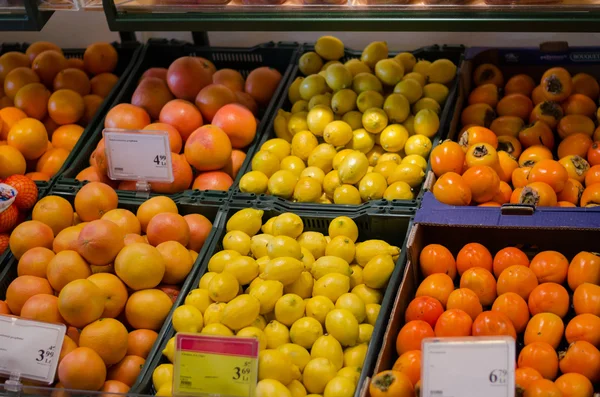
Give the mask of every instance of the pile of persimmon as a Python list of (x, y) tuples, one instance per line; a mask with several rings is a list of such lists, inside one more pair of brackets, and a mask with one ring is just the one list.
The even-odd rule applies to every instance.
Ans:
[(512, 76), (505, 84), (503, 74), (495, 65), (483, 64), (476, 68), (473, 78), (475, 87), (468, 97), (468, 105), (461, 113), (462, 128), (456, 142), (446, 141), (431, 152), (432, 169), (438, 178), (433, 189), (435, 197), (446, 204), (461, 205), (499, 206), (506, 203), (532, 204), (538, 206), (584, 207), (600, 205), (600, 128), (595, 127), (598, 116), (597, 100), (600, 92), (600, 86), (593, 76), (583, 73), (572, 76), (564, 68), (556, 67), (545, 71), (538, 86), (530, 76), (523, 74)]
[(30, 45), (25, 52), (8, 52), (0, 56), (0, 178), (25, 174), (34, 180), (47, 181), (58, 172), (102, 103), (119, 79), (113, 72), (118, 64), (118, 53), (110, 43), (95, 43), (86, 48), (82, 59), (65, 57), (61, 48), (49, 42), (37, 42)]
[[(143, 73), (131, 98), (131, 104), (119, 104), (110, 110), (105, 119), (104, 128), (163, 131), (169, 133), (169, 138), (174, 178), (173, 183), (151, 183), (151, 190), (158, 193), (173, 194), (190, 188), (202, 190), (228, 190), (240, 169), (246, 156), (245, 150), (255, 138), (259, 107), (267, 107), (281, 80), (281, 75), (276, 69), (260, 67), (250, 72), (246, 79), (237, 71), (232, 69), (217, 70), (214, 64), (205, 58), (187, 56), (176, 59), (168, 68), (152, 68)], [(108, 178), (104, 139), (101, 139), (90, 158), (90, 167), (83, 169), (75, 178), (79, 180), (100, 181), (122, 190), (136, 190), (135, 180), (116, 183)]]
[[(581, 251), (570, 260), (558, 251), (543, 251), (530, 258), (518, 248), (508, 247), (500, 250), (494, 255), (484, 246), (478, 243), (468, 243), (455, 255), (443, 245), (429, 244), (420, 252), (419, 267), (423, 279), (405, 312), (405, 324), (398, 333), (396, 343), (398, 358), (391, 369), (375, 376), (371, 384), (371, 396), (408, 396), (411, 389), (420, 387), (421, 367), (421, 343), (424, 338), (435, 337), (487, 336), (511, 336), (524, 345), (517, 354), (516, 385), (518, 391), (528, 397), (568, 396), (593, 397), (594, 387), (600, 380), (600, 277), (600, 257), (594, 253)], [(387, 394), (380, 392), (384, 384), (391, 384)], [(393, 394), (389, 390), (396, 390), (398, 394)]]

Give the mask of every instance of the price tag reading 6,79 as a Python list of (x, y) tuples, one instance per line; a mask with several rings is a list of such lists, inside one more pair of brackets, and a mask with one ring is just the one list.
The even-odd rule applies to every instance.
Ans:
[(221, 337), (182, 333), (176, 334), (174, 366), (173, 395), (178, 396), (212, 396), (235, 397), (253, 397), (257, 381), (259, 343), (255, 338)]

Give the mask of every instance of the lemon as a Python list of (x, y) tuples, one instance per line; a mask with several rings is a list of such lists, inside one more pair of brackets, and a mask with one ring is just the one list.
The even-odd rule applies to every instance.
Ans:
[(274, 120), (274, 127), (275, 135), (279, 138), (281, 138), (289, 142), (291, 139), (292, 135), (288, 129), (288, 124), (291, 114), (280, 109), (279, 109), (278, 113)]
[(420, 166), (424, 171), (426, 170), (427, 166), (427, 161), (422, 157), (418, 155), (409, 155), (402, 159), (401, 164), (412, 164)]
[(286, 156), (281, 162), (280, 167), (280, 171), (290, 171), (297, 179), (305, 168), (306, 167), (303, 161), (299, 157), (295, 156)]
[(338, 60), (331, 60), (327, 62), (323, 65), (323, 66), (319, 72), (323, 77), (326, 77), (326, 72), (330, 66), (340, 64), (342, 63)]
[(244, 294), (233, 299), (227, 304), (222, 313), (221, 322), (222, 324), (235, 331), (250, 326), (259, 315), (260, 308), (260, 304), (258, 300), (252, 296)]
[(326, 173), (331, 171), (332, 167), (333, 159), (337, 153), (334, 146), (330, 144), (324, 143), (319, 145), (311, 152), (307, 161), (308, 166), (315, 166), (321, 169)]
[[(246, 290), (245, 293), (250, 294), (251, 290), (257, 287), (261, 284), (265, 282), (266, 281), (262, 279), (258, 277), (251, 281)], [(270, 261), (270, 260), (267, 256), (266, 258), (266, 262)], [(263, 258), (259, 258), (260, 261)], [(259, 266), (259, 272), (260, 270), (260, 264)], [(257, 262), (258, 264), (258, 259)]]
[(345, 377), (345, 378), (349, 379), (354, 383), (352, 384), (357, 385), (360, 378), (361, 372), (361, 368), (359, 367), (344, 367), (338, 371), (337, 376)]
[(405, 121), (410, 114), (410, 105), (408, 99), (402, 94), (397, 93), (393, 93), (387, 97), (383, 105), (383, 109), (387, 116), (390, 123), (401, 123)]
[(207, 309), (210, 305), (214, 303), (210, 297), (208, 290), (204, 289), (195, 289), (190, 291), (186, 297), (184, 303), (186, 305), (192, 306), (197, 308), (203, 315)]
[(262, 232), (267, 234), (272, 235), (272, 226), (275, 220), (274, 216), (273, 218), (270, 218), (262, 225), (261, 230)]
[(358, 187), (361, 200), (365, 202), (373, 200), (378, 200), (383, 198), (385, 192), (388, 186), (385, 177), (378, 173), (372, 172), (365, 175), (361, 180)]
[(401, 158), (400, 154), (396, 153), (386, 153), (382, 154), (378, 161), (378, 165), (384, 162), (389, 162), (389, 161), (393, 162), (397, 165), (401, 163), (402, 158)]
[(328, 382), (336, 376), (337, 372), (334, 364), (329, 359), (320, 357), (322, 358), (315, 358), (308, 362), (304, 369), (303, 376), (303, 383), (309, 393), (323, 393)]
[(326, 69), (326, 83), (332, 90), (337, 91), (351, 87), (353, 78), (353, 76), (349, 69), (340, 63), (336, 63), (338, 64), (333, 64)]
[(320, 56), (316, 52), (307, 52), (302, 55), (299, 60), (298, 65), (301, 72), (306, 76), (314, 74), (319, 72), (323, 66), (323, 62)]
[(301, 378), (299, 369), (285, 354), (278, 350), (269, 348), (260, 352), (258, 360), (258, 380), (269, 379), (273, 379), (279, 381), (283, 384), (289, 384), (292, 380)]
[(384, 193), (383, 198), (389, 201), (396, 200), (410, 200), (414, 199), (414, 194), (412, 191), (412, 189), (408, 183), (402, 181), (398, 181), (393, 183), (388, 186)]
[(327, 243), (323, 234), (319, 232), (305, 232), (300, 235), (297, 240), (301, 247), (305, 248), (312, 254), (315, 259), (319, 258), (325, 254)]
[(301, 247), (302, 257), (302, 261), (305, 267), (305, 269), (310, 270), (312, 266), (312, 265), (315, 261), (315, 259), (312, 253), (306, 248), (302, 246)]
[(328, 297), (324, 296), (315, 296), (312, 298), (308, 299), (305, 309), (307, 316), (315, 319), (324, 325), (326, 316), (330, 311), (334, 309), (334, 303)]
[(306, 389), (304, 387), (300, 381), (296, 380), (295, 380), (288, 384), (287, 387), (290, 392), (292, 397), (303, 397), (307, 395)]
[(180, 306), (174, 310), (172, 320), (173, 326), (176, 332), (187, 332), (196, 333), (200, 331), (203, 327), (203, 316), (201, 311), (194, 306), (185, 304)]
[(377, 42), (373, 42), (367, 45), (364, 49), (361, 56), (361, 61), (371, 68), (374, 68), (378, 61), (388, 58), (388, 47), (386, 42), (381, 41)]
[(273, 236), (269, 234), (264, 233), (256, 235), (251, 238), (251, 245), (250, 247), (253, 258), (260, 258), (267, 255), (267, 246), (273, 237)]
[(276, 380), (272, 379), (263, 379), (256, 384), (255, 393), (254, 392), (255, 397), (292, 397), (292, 395), (288, 389), (280, 382)]
[(375, 140), (374, 135), (368, 132), (365, 129), (361, 128), (353, 131), (353, 137), (351, 141), (346, 145), (346, 148), (359, 151), (363, 153), (368, 153), (375, 145)]
[[(320, 168), (312, 166), (313, 167), (308, 167), (304, 169), (300, 175), (300, 178), (306, 177), (308, 178), (312, 178), (316, 180), (321, 184), (322, 184), (325, 176), (325, 173)], [(335, 162), (335, 157), (334, 160)]]
[(417, 61), (417, 62), (413, 68), (413, 72), (415, 72), (427, 77), (429, 76), (429, 70), (431, 66), (432, 62), (422, 59)]
[(284, 213), (276, 217), (273, 226), (273, 236), (277, 236), (281, 235), (290, 237), (296, 239), (303, 231), (303, 227), (304, 227), (302, 219), (297, 215), (293, 213), (287, 212), (289, 213)]
[(263, 172), (257, 171), (250, 171), (242, 176), (239, 183), (240, 191), (244, 193), (263, 194), (267, 191), (268, 177)]
[(334, 115), (332, 110), (327, 106), (321, 105), (317, 105), (311, 109), (308, 113), (307, 118), (307, 122), (308, 128), (314, 135), (318, 136), (322, 136), (326, 126), (334, 120)]
[(274, 349), (282, 345), (284, 345), (290, 342), (289, 330), (286, 326), (277, 321), (273, 320), (274, 321), (269, 322), (265, 328), (264, 332), (267, 337), (267, 347), (270, 349)]
[(277, 349), (287, 356), (300, 370), (300, 371), (304, 371), (305, 366), (311, 359), (309, 352), (303, 347), (299, 345), (292, 343), (286, 343), (277, 347)]
[(369, 166), (375, 167), (381, 155), (385, 153), (384, 149), (379, 145), (375, 145), (366, 155), (369, 162)]
[(172, 389), (172, 384), (166, 384), (164, 385), (156, 391), (156, 396), (163, 397), (172, 397), (173, 394)]
[(420, 134), (430, 138), (436, 135), (439, 129), (440, 124), (438, 115), (433, 110), (429, 109), (421, 109), (415, 116), (414, 123), (414, 127), (416, 134)]
[[(239, 252), (231, 250), (222, 250), (213, 255), (209, 261), (208, 268), (209, 272), (217, 273), (221, 273), (224, 269), (227, 263), (228, 263), (234, 258), (240, 256)], [(208, 283), (205, 287), (208, 288)], [(207, 282), (210, 283), (210, 280)]]
[(234, 334), (229, 328), (224, 325), (220, 323), (211, 323), (213, 324), (206, 325), (202, 330), (200, 333), (203, 334), (217, 336), (233, 336)]
[(371, 108), (366, 110), (363, 114), (362, 120), (363, 126), (366, 131), (370, 133), (376, 134), (381, 132), (387, 126), (388, 122), (388, 117), (385, 111), (381, 109), (377, 108)]
[(400, 250), (397, 246), (393, 246), (382, 240), (372, 239), (360, 243), (356, 245), (356, 253), (355, 258), (357, 263), (363, 267), (373, 258), (378, 255), (383, 254), (388, 254), (393, 257), (400, 254)]
[(349, 69), (353, 76), (353, 77), (360, 73), (370, 73), (372, 72), (370, 68), (365, 63), (358, 59), (350, 59), (352, 60), (348, 60), (344, 65)]
[(365, 303), (356, 295), (352, 293), (345, 293), (339, 297), (335, 304), (335, 309), (345, 309), (351, 312), (355, 317), (358, 322), (361, 323), (365, 320), (366, 316), (366, 310)]
[(393, 59), (382, 59), (377, 62), (375, 66), (375, 73), (378, 78), (385, 84), (389, 86), (393, 86), (400, 82), (405, 73), (403, 65)]
[(223, 247), (226, 250), (231, 250), (236, 251), (242, 255), (247, 255), (250, 251), (251, 239), (248, 235), (241, 231), (234, 230), (227, 233), (224, 237), (222, 241)]
[(203, 316), (205, 326), (215, 323), (220, 323), (221, 321), (222, 313), (226, 305), (225, 303), (211, 303), (206, 309), (204, 313), (204, 318)]
[(293, 197), (294, 201), (304, 203), (317, 202), (322, 194), (322, 185), (316, 179), (312, 178), (304, 177), (305, 178), (300, 178), (294, 189)]
[(339, 91), (338, 91), (332, 96), (331, 101), (331, 107), (336, 115), (343, 115), (357, 108), (356, 107), (357, 94), (350, 89), (344, 89)]
[(334, 170), (338, 170), (340, 165), (344, 159), (347, 155), (354, 152), (354, 150), (352, 149), (342, 149), (335, 155), (332, 164)]
[(295, 186), (297, 182), (297, 177), (292, 171), (286, 170), (279, 170), (272, 175), (269, 179), (268, 184), (268, 189), (272, 195), (288, 199), (288, 198), (292, 197)]
[(318, 338), (314, 343), (311, 350), (311, 358), (325, 358), (329, 359), (336, 369), (336, 370), (340, 370), (343, 366), (344, 356), (343, 350), (341, 344), (333, 336), (329, 335), (323, 335)]
[(414, 79), (404, 79), (394, 86), (394, 93), (401, 94), (406, 98), (411, 105), (417, 102), (423, 95), (424, 89), (418, 81)]
[(304, 111), (306, 112), (301, 112), (293, 113), (288, 120), (287, 128), (289, 132), (292, 136), (301, 131), (308, 130), (308, 125), (306, 119), (308, 112)]
[(345, 309), (334, 309), (327, 314), (325, 324), (328, 335), (329, 334), (339, 341), (342, 346), (354, 346), (358, 340), (358, 322), (352, 312)]
[(414, 128), (414, 117), (413, 115), (409, 115), (405, 121), (402, 124), (407, 130), (409, 132), (409, 136), (412, 136), (416, 134)]
[[(368, 109), (373, 108), (382, 108), (384, 103), (384, 99), (383, 95), (376, 91), (371, 90), (361, 92), (358, 96), (356, 100), (356, 104), (360, 113), (364, 112)], [(362, 125), (362, 119), (361, 121), (361, 127)]]
[(353, 381), (345, 377), (337, 376), (330, 380), (327, 384), (323, 393), (323, 397), (350, 397), (354, 396), (355, 389), (355, 385)]
[[(301, 112), (308, 112), (309, 108), (308, 109), (309, 102), (305, 100), (301, 99), (295, 102), (294, 102), (290, 111), (293, 114)], [(288, 121), (286, 119), (285, 124), (286, 122), (285, 126), (287, 134), (288, 134), (290, 139), (285, 139), (288, 137), (282, 137), (284, 139), (289, 142), (291, 139), (291, 135), (287, 129), (287, 125)], [(277, 130), (276, 131), (276, 136), (281, 137), (279, 133), (278, 135)], [(282, 128), (282, 125), (279, 127)], [(276, 128), (276, 124), (275, 127)]]
[(224, 272), (214, 276), (210, 281), (208, 290), (211, 299), (216, 302), (228, 302), (232, 300), (237, 294), (239, 290), (240, 286), (235, 276), (230, 273)]
[(297, 320), (304, 316), (305, 304), (303, 298), (296, 294), (288, 293), (290, 294), (283, 295), (276, 303), (274, 311), (276, 320), (289, 327)]
[(431, 64), (428, 70), (429, 82), (434, 83), (448, 84), (454, 79), (456, 75), (457, 69), (456, 65), (447, 59), (438, 59)]
[(405, 72), (410, 73), (413, 69), (417, 61), (413, 54), (408, 52), (403, 52), (398, 54), (393, 58), (393, 59), (401, 63), (404, 67)]
[(291, 284), (285, 286), (283, 291), (287, 294), (295, 294), (299, 296), (303, 299), (310, 298), (312, 295), (312, 289), (314, 284), (314, 280), (310, 272), (303, 271), (298, 279)]
[(297, 280), (304, 269), (304, 266), (301, 261), (292, 257), (286, 256), (284, 257), (278, 257), (270, 261), (267, 265), (264, 272), (260, 274), (260, 277), (265, 280), (273, 280), (281, 282), (284, 285), (288, 285)]
[(325, 193), (328, 198), (333, 198), (334, 193), (336, 188), (340, 187), (342, 184), (340, 180), (338, 170), (333, 170), (326, 175), (323, 181), (323, 188)]
[(311, 348), (316, 340), (323, 335), (323, 329), (321, 323), (313, 317), (302, 317), (293, 323), (290, 329), (290, 337), (292, 342), (307, 349), (311, 349)]
[(360, 194), (357, 188), (352, 185), (344, 184), (334, 190), (333, 200), (335, 204), (346, 205), (357, 205), (361, 204), (361, 199)]
[(401, 79), (404, 80), (402, 81), (411, 79), (417, 81), (423, 88), (426, 84), (426, 76), (416, 72), (413, 69), (413, 72), (407, 74)]
[(399, 164), (394, 170), (387, 180), (388, 184), (392, 184), (399, 181), (406, 182), (410, 187), (415, 188), (419, 187), (423, 181), (425, 177), (425, 173), (421, 167), (413, 164)]
[(260, 151), (267, 151), (277, 156), (280, 160), (289, 155), (291, 150), (290, 143), (283, 139), (279, 138), (275, 138), (267, 141), (261, 146)]
[(348, 277), (351, 273), (351, 270), (347, 261), (341, 258), (334, 256), (323, 256), (316, 260), (311, 269), (311, 273), (316, 280), (318, 280), (326, 275), (334, 273), (338, 273)]
[(288, 90), (288, 98), (290, 102), (290, 103), (294, 104), (300, 100), (301, 100), (301, 95), (300, 97), (299, 89), (300, 85), (304, 78), (305, 77), (299, 76), (293, 81)]
[(313, 292), (313, 296), (318, 296), (320, 295), (328, 297), (334, 304), (340, 296), (349, 291), (349, 277), (338, 273), (331, 273), (325, 275), (314, 282)]
[(433, 111), (437, 114), (439, 114), (441, 110), (441, 108), (438, 102), (431, 98), (420, 98), (412, 107), (412, 113), (416, 115), (419, 111), (425, 109), (429, 109)]
[(345, 156), (339, 165), (338, 170), (339, 178), (343, 184), (354, 184), (359, 182), (366, 173), (369, 163), (365, 154), (359, 151), (353, 151)]
[(253, 327), (257, 328), (263, 331), (267, 324), (265, 318), (261, 315), (259, 315), (253, 322), (251, 325), (251, 327)]
[(239, 230), (251, 237), (255, 235), (260, 229), (262, 225), (262, 216), (265, 211), (251, 208), (246, 208), (236, 212), (237, 213), (231, 216), (226, 225), (226, 231)]
[(333, 219), (330, 224), (328, 228), (328, 232), (329, 236), (333, 239), (337, 236), (344, 236), (350, 238), (354, 243), (358, 238), (359, 234), (357, 225), (352, 219), (346, 216), (341, 216)]
[(272, 259), (282, 257), (291, 257), (299, 260), (302, 257), (300, 244), (294, 239), (288, 236), (283, 235), (279, 235), (272, 238), (267, 245), (267, 250), (268, 256)]
[(269, 177), (280, 168), (280, 159), (273, 153), (269, 151), (264, 150), (260, 150), (253, 156), (251, 164), (253, 171), (258, 171), (264, 174)]
[(324, 107), (330, 108), (331, 106), (331, 102), (332, 96), (329, 92), (324, 94), (317, 95), (313, 97), (312, 97), (308, 103), (308, 104), (307, 108), (309, 112), (315, 107), (321, 105), (326, 106)]
[(348, 112), (343, 115), (342, 120), (349, 124), (352, 128), (353, 131), (362, 128), (362, 115), (360, 112), (356, 111), (353, 110)]
[(353, 133), (352, 129), (350, 125), (343, 121), (331, 121), (325, 128), (323, 133), (323, 137), (326, 143), (331, 144), (335, 146), (343, 146), (347, 144), (353, 137)]
[(301, 131), (293, 136), (291, 146), (291, 154), (298, 157), (303, 161), (307, 161), (310, 154), (318, 145), (318, 141), (314, 134), (309, 131)]
[(259, 341), (259, 351), (265, 350), (267, 345), (267, 338), (264, 332), (260, 329), (252, 326), (248, 326), (239, 330), (236, 335), (237, 337), (254, 338)]
[(373, 333), (374, 327), (373, 325), (366, 323), (359, 325), (359, 343), (369, 343), (371, 339)]
[(348, 347), (344, 352), (344, 366), (351, 367), (362, 367), (364, 363), (366, 356), (368, 348), (368, 344), (364, 343), (352, 347)]
[(374, 257), (363, 267), (363, 278), (365, 286), (372, 288), (383, 288), (387, 283), (393, 272), (395, 265), (391, 255), (386, 254), (382, 254)]
[(352, 289), (352, 293), (356, 294), (365, 302), (367, 310), (367, 316), (370, 324), (374, 325), (375, 324), (370, 322), (369, 311), (369, 304), (380, 304), (383, 298), (383, 296), (381, 292), (377, 290), (368, 287), (364, 284), (360, 284)]
[(449, 94), (449, 89), (445, 85), (437, 83), (432, 83), (426, 85), (423, 89), (423, 96), (428, 98), (432, 98), (441, 105), (444, 104)]
[(152, 378), (153, 384), (155, 389), (160, 389), (163, 385), (172, 384), (173, 378), (173, 364), (161, 364), (153, 371)]
[(408, 131), (402, 125), (398, 124), (393, 124), (388, 126), (381, 132), (380, 137), (380, 143), (383, 149), (389, 152), (394, 153), (403, 150), (404, 147), (409, 137)]
[[(307, 77), (300, 83), (299, 92), (302, 99), (309, 101), (313, 97), (324, 93), (327, 91), (327, 87), (325, 78), (319, 74), (314, 74)], [(288, 125), (288, 129), (293, 133), (292, 129)]]
[(171, 363), (174, 361), (175, 347), (175, 337), (171, 337), (168, 341), (165, 347), (162, 352), (162, 353)]
[(339, 236), (333, 237), (327, 245), (325, 253), (328, 256), (332, 256), (340, 258), (349, 264), (354, 259), (355, 251), (355, 246), (353, 241), (349, 238), (345, 236)]
[(405, 145), (404, 152), (408, 155), (414, 154), (419, 155), (425, 159), (427, 159), (432, 148), (432, 144), (430, 139), (423, 135), (418, 134), (416, 135), (410, 136)]
[(370, 73), (359, 73), (354, 76), (352, 88), (354, 92), (360, 95), (363, 92), (372, 90), (381, 93), (383, 92), (383, 87), (381, 81), (374, 75)]
[(362, 267), (358, 265), (354, 264), (351, 267), (352, 273), (350, 277), (350, 288), (352, 289), (356, 286), (363, 283), (362, 271)]
[(341, 40), (335, 37), (331, 36), (321, 36), (315, 44), (315, 50), (318, 55), (324, 59), (329, 61), (334, 60), (338, 60), (344, 56), (344, 46)]

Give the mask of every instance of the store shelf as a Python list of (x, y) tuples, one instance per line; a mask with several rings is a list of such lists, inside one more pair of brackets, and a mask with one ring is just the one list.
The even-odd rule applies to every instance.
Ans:
[(46, 8), (43, 12), (35, 0), (0, 0), (0, 31), (37, 31), (41, 30), (52, 14), (51, 8)]
[(235, 0), (225, 5), (203, 5), (207, 1), (199, 0), (102, 0), (111, 30), (128, 31), (149, 31), (153, 30), (170, 31), (232, 31), (249, 30), (272, 31), (332, 31), (336, 30), (355, 31), (487, 31), (510, 32), (548, 31), (559, 32), (594, 32), (599, 30), (600, 12), (600, 2), (593, 0), (568, 0), (557, 4), (517, 5), (488, 5), (482, 0), (468, 1), (458, 5), (449, 3), (428, 5), (426, 0), (420, 0), (407, 4), (366, 5), (373, 0), (350, 0), (341, 5), (304, 5), (302, 0), (288, 0), (277, 6), (262, 5), (250, 6), (242, 4), (242, 0)]

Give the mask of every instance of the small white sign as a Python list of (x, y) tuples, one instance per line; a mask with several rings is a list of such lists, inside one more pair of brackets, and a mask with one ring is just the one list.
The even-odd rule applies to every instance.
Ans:
[(423, 358), (421, 374), (422, 384), (421, 397), (514, 397), (515, 391), (515, 340), (510, 337), (464, 337), (462, 338), (428, 338), (423, 340), (422, 349)]
[(172, 167), (169, 137), (167, 132), (161, 131), (107, 129), (103, 131), (108, 168), (108, 177), (114, 180), (129, 180), (145, 182), (173, 182), (174, 178)]
[(22, 319), (14, 317), (0, 315), (0, 374), (13, 375), (50, 384), (55, 380), (55, 376), (66, 329), (65, 324), (54, 324)]

